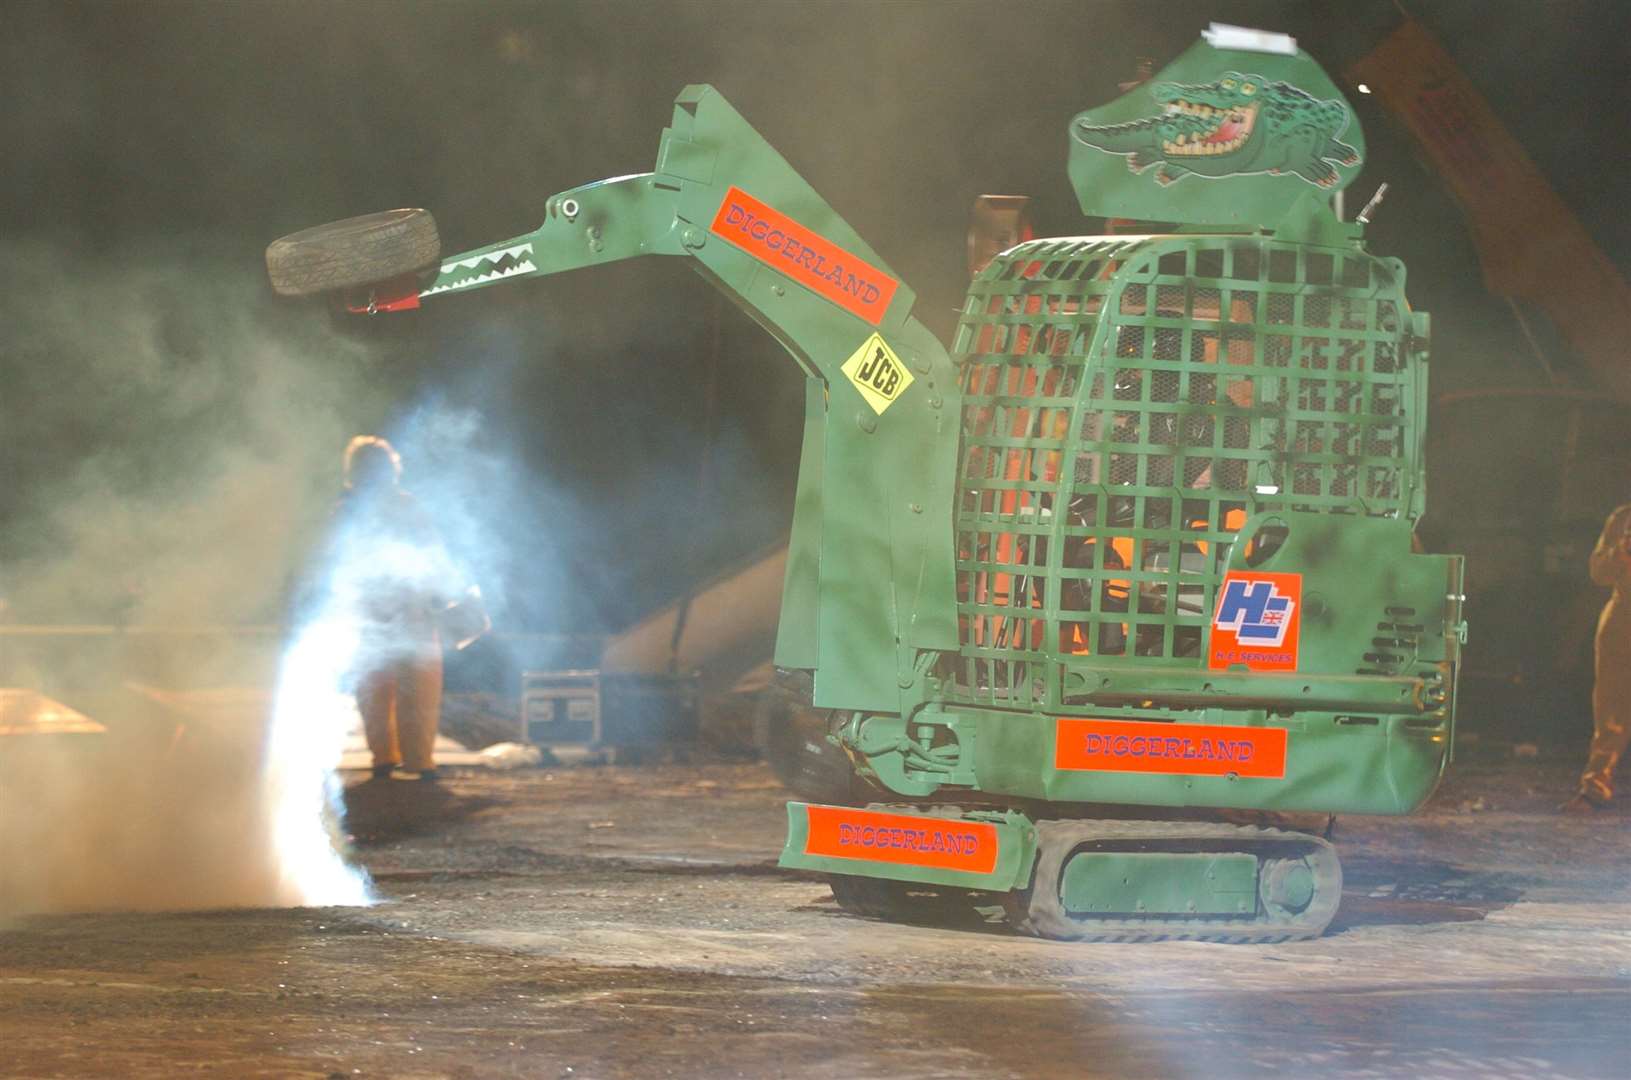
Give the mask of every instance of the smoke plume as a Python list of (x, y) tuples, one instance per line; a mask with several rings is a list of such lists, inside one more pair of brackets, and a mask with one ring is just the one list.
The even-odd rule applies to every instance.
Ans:
[[(311, 699), (293, 703), (282, 733), (268, 726), (270, 687), (281, 642), (277, 629), (304, 555), (318, 539), (336, 492), (340, 449), (351, 434), (377, 426), (391, 403), (377, 385), (378, 351), (335, 335), (321, 312), (273, 303), (254, 266), (177, 244), (140, 259), (92, 259), (59, 246), (10, 247), (1, 254), (5, 457), (29, 466), (31, 484), (14, 487), (1, 537), (0, 685), (22, 685), (70, 703), (108, 726), (107, 735), (0, 737), (0, 911), (189, 908), (356, 900), (363, 894), (290, 863), (285, 844), (290, 828), (330, 852), (326, 796), (344, 727), (299, 749), (286, 745), (292, 726), (320, 719)], [(53, 637), (23, 633), (33, 622), (89, 624), (107, 632)], [(277, 798), (297, 782), (290, 761), (307, 789), (292, 827)], [(320, 720), (344, 724), (346, 710), (330, 708)]]

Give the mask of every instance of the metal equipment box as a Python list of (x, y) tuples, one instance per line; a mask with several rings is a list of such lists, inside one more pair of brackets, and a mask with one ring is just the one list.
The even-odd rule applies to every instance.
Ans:
[(541, 746), (631, 747), (688, 742), (696, 737), (699, 719), (699, 683), (696, 675), (609, 673), (591, 669), (523, 672), (520, 716), (525, 740)]
[(521, 703), (520, 712), (523, 740), (540, 746), (593, 746), (601, 743), (601, 697), (600, 674), (598, 670), (565, 670), (561, 671), (528, 671), (522, 673)]

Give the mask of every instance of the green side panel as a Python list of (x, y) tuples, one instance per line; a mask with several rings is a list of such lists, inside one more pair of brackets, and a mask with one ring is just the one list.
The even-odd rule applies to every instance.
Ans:
[[(998, 855), (991, 873), (978, 873), (893, 861), (877, 861), (861, 857), (853, 858), (808, 853), (810, 804), (788, 802), (788, 836), (777, 865), (783, 868), (1001, 892), (1017, 888), (1029, 881), (1036, 854), (1034, 825), (1022, 815), (1011, 811), (968, 816), (966, 820), (994, 826), (998, 839)], [(887, 815), (921, 819), (927, 828), (952, 826), (964, 818), (912, 813), (899, 807), (888, 807)]]
[(815, 670), (819, 661), (818, 621), (821, 558), (823, 473), (825, 454), (825, 391), (821, 380), (807, 377), (805, 417), (798, 479), (774, 656), (775, 665), (787, 669)]
[(1060, 885), (1063, 906), (1071, 912), (1101, 914), (1194, 914), (1235, 915), (1256, 913), (1259, 870), (1256, 857), (1246, 853), (1086, 852), (1075, 856), (1066, 865)]
[[(902, 663), (901, 647), (948, 652), (957, 649), (953, 552), (948, 541), (958, 439), (955, 376), (931, 358), (944, 355), (942, 347), (914, 322), (884, 339), (916, 377), (908, 390), (880, 416), (842, 375), (829, 384), (819, 627), (821, 658), (815, 681), (815, 705), (825, 708), (900, 713), (911, 679), (910, 662)], [(857, 336), (840, 349), (840, 360), (849, 358), (868, 338)]]
[[(679, 217), (706, 230), (719, 209), (726, 189), (733, 185), (899, 281), (886, 262), (713, 87), (705, 85), (691, 85), (677, 95), (671, 126), (664, 131), (659, 152), (659, 173), (668, 176), (679, 192)], [(902, 281), (881, 327), (891, 331), (905, 322), (917, 300), (914, 292)], [(727, 266), (729, 283), (738, 294), (747, 294), (753, 271), (765, 264), (749, 259), (744, 263)], [(662, 162), (683, 159), (687, 165), (681, 174), (664, 173)], [(771, 271), (771, 275), (790, 285), (799, 279)], [(718, 273), (714, 258), (700, 259)]]
[(1069, 174), (1083, 212), (1092, 216), (1236, 227), (1271, 226), (1285, 218), (1300, 197), (1311, 192), (1324, 199), (1350, 183), (1362, 166), (1366, 144), (1352, 108), (1329, 77), (1307, 54), (1285, 55), (1215, 48), (1202, 40), (1154, 77), (1104, 106), (1081, 113), (1071, 120)]
[[(1459, 660), (1459, 607), (1455, 596), (1460, 576), (1460, 557), (1412, 553), (1412, 526), (1401, 519), (1284, 510), (1263, 512), (1247, 520), (1241, 534), (1250, 537), (1272, 535), (1281, 538), (1276, 550), (1252, 552), (1248, 544), (1237, 543), (1231, 547), (1227, 569), (1297, 573), (1302, 581), (1300, 660), (1296, 676), (1305, 680), (1328, 676), (1381, 680), (1409, 680), (1393, 692), (1401, 699), (1391, 709), (1440, 713), (1451, 692), (1448, 666)], [(1301, 699), (1318, 696), (1317, 690), (1294, 688)]]
[[(943, 346), (909, 314), (916, 298), (879, 257), (722, 97), (708, 87), (690, 87), (679, 98), (658, 158), (680, 171), (658, 174), (657, 184), (673, 186), (681, 241), (701, 271), (779, 340), (823, 390), (820, 444), (806, 440), (782, 624), (794, 635), (777, 652), (790, 666), (814, 667), (817, 707), (894, 713), (902, 710), (901, 650), (954, 650), (957, 642), (953, 557), (948, 540), (960, 410), (955, 373)], [(897, 283), (893, 298), (876, 322), (821, 294), (793, 261), (747, 247), (710, 227), (741, 199), (733, 189), (763, 205), (781, 228), (788, 222), (842, 248), (842, 258), (859, 259)], [(904, 388), (879, 411), (842, 370), (845, 364), (872, 344), (875, 335), (892, 351)], [(811, 566), (819, 568), (814, 595), (809, 588)], [(812, 387), (807, 423), (816, 406)]]
[(1408, 814), (1430, 795), (1442, 773), (1450, 738), (1447, 716), (1391, 716), (1353, 712), (1300, 712), (1288, 718), (1271, 716), (1267, 710), (1213, 708), (1192, 711), (1104, 708), (1085, 714), (1096, 718), (1149, 722), (1155, 735), (1162, 722), (1286, 729), (1287, 746), (1284, 778), (1274, 778), (1055, 768), (1057, 719), (1050, 716), (992, 712), (971, 713), (967, 722), (976, 725), (974, 784), (981, 791), (1061, 802), (1267, 810), (1286, 812)]

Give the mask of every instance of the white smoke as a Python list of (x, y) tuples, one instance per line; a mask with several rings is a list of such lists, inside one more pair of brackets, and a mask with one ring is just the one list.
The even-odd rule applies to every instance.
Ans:
[[(321, 309), (274, 303), (254, 262), (208, 256), (181, 244), (141, 259), (77, 257), (66, 245), (0, 246), (0, 318), (5, 322), (0, 424), (26, 472), (0, 516), (0, 589), (8, 622), (112, 624), (115, 633), (87, 637), (0, 638), (0, 684), (21, 685), (69, 702), (109, 727), (108, 735), (75, 739), (0, 737), (0, 912), (172, 908), (365, 902), (366, 882), (338, 853), (336, 765), (351, 715), (339, 677), (347, 654), (345, 629), (316, 622), (277, 663), (274, 634), (176, 633), (281, 621), (294, 568), (320, 535), (339, 487), (340, 452), (350, 435), (378, 427), (392, 401), (379, 383), (376, 350), (336, 334)], [(263, 692), (277, 679), (274, 709)]]
[(268, 808), (271, 854), (277, 868), (278, 895), (283, 903), (311, 906), (360, 905), (371, 901), (365, 873), (345, 862), (338, 837), (340, 796), (337, 769), (355, 707), (346, 686), (359, 649), (358, 621), (341, 610), (327, 612), (303, 626), (282, 660), (266, 744), (266, 761), (261, 781), (264, 805)]

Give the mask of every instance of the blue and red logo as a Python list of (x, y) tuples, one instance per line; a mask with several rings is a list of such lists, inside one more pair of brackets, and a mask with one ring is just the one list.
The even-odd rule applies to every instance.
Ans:
[(1231, 570), (1224, 578), (1212, 624), (1209, 668), (1222, 670), (1241, 665), (1252, 671), (1294, 671), (1297, 667), (1300, 630), (1301, 574), (1289, 573), (1264, 573)]

